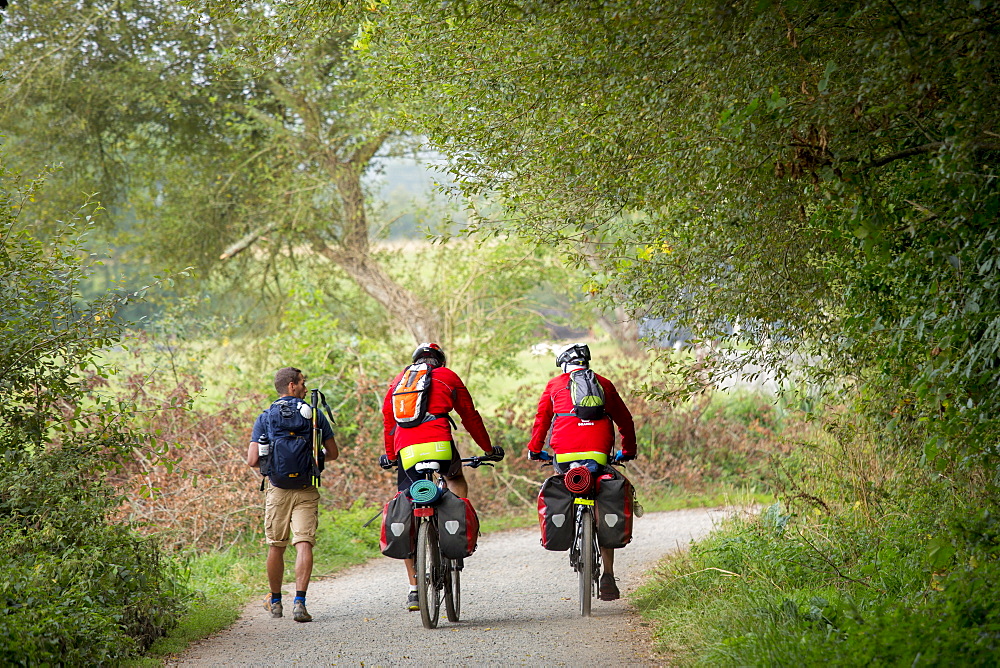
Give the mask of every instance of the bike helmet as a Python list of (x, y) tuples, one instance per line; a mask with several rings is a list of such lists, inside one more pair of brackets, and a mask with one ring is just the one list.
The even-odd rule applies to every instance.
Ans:
[(415, 363), (420, 359), (425, 358), (433, 358), (437, 360), (440, 366), (445, 366), (446, 362), (445, 354), (439, 345), (435, 343), (421, 343), (414, 351), (412, 357), (412, 362)]
[(579, 343), (573, 343), (565, 346), (556, 352), (556, 366), (561, 368), (565, 364), (579, 364), (587, 366), (591, 358), (589, 347), (585, 344)]

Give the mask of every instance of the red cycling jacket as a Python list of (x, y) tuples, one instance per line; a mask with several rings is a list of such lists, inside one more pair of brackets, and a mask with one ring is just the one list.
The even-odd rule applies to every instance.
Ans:
[(550, 433), (549, 444), (556, 454), (590, 451), (599, 451), (610, 455), (615, 443), (615, 436), (612, 421), (617, 425), (621, 438), (621, 451), (627, 455), (636, 455), (636, 439), (633, 419), (612, 382), (606, 378), (595, 374), (604, 391), (606, 412), (609, 418), (593, 421), (580, 420), (574, 416), (556, 416), (557, 413), (572, 413), (573, 403), (569, 387), (570, 375), (565, 373), (549, 381), (539, 401), (528, 449), (534, 452), (541, 452)]
[[(469, 392), (459, 376), (445, 366), (432, 369), (431, 392), (427, 407), (427, 414), (443, 415), (454, 410), (458, 413), (463, 426), (481, 448), (488, 454), (492, 449), (491, 440)], [(385, 451), (390, 459), (395, 459), (402, 448), (416, 444), (452, 440), (451, 425), (447, 417), (439, 417), (414, 427), (404, 428), (398, 427), (393, 416), (392, 403), (392, 393), (402, 378), (405, 368), (390, 384), (383, 403), (384, 443)]]

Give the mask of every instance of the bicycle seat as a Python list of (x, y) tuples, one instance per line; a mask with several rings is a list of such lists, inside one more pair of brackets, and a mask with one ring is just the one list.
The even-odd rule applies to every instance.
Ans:
[(425, 461), (423, 462), (418, 462), (414, 467), (415, 470), (419, 472), (430, 471), (440, 471), (440, 463), (436, 461)]

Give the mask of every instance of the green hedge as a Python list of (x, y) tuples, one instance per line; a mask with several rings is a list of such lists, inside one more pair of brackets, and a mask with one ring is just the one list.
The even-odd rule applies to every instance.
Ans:
[(107, 520), (117, 506), (117, 499), (95, 476), (95, 459), (84, 454), (70, 456), (57, 450), (39, 455), (7, 452), (0, 459), (0, 562), (0, 665), (76, 665), (104, 663), (136, 655), (172, 626), (186, 599), (182, 575), (173, 561), (162, 556), (155, 542), (136, 533), (128, 526)]

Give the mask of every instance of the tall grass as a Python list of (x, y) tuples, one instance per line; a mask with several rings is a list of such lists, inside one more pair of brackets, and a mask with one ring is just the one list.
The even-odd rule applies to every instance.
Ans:
[(1000, 652), (1000, 533), (995, 492), (978, 471), (953, 471), (946, 476), (917, 467), (911, 460), (853, 431), (851, 440), (829, 439), (796, 452), (795, 461), (781, 467), (777, 481), (781, 500), (759, 514), (739, 516), (690, 551), (663, 564), (655, 580), (639, 591), (636, 601), (643, 613), (657, 621), (659, 647), (677, 665), (995, 665)]

